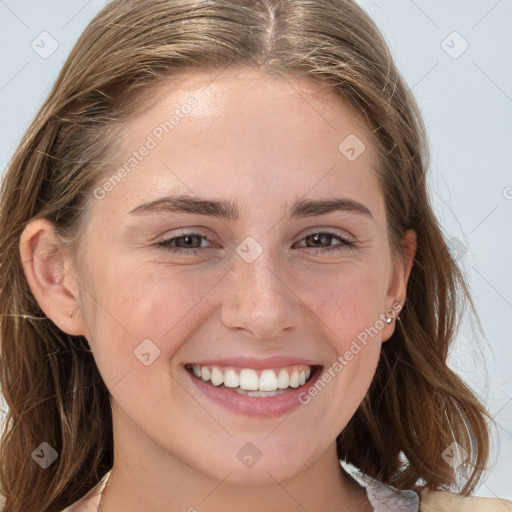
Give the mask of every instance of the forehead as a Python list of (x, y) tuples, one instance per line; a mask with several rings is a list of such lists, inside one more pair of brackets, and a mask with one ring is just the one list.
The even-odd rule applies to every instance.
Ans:
[(150, 91), (143, 109), (125, 123), (115, 166), (125, 169), (125, 177), (109, 195), (113, 199), (123, 197), (127, 210), (136, 207), (138, 202), (151, 200), (167, 193), (182, 193), (204, 197), (251, 197), (251, 205), (264, 204), (264, 199), (290, 203), (301, 196), (320, 196), (334, 190), (363, 199), (378, 192), (377, 160), (372, 144), (372, 136), (365, 124), (362, 115), (349, 106), (340, 96), (323, 85), (310, 79), (288, 76), (276, 77), (249, 70), (215, 71), (184, 71)]

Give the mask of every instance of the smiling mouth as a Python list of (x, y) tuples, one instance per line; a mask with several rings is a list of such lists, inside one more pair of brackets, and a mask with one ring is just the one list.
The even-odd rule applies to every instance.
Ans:
[(189, 364), (184, 367), (196, 378), (213, 386), (251, 397), (270, 397), (279, 395), (300, 387), (310, 380), (312, 376), (322, 366), (297, 365), (259, 370), (248, 368), (227, 367), (207, 365)]

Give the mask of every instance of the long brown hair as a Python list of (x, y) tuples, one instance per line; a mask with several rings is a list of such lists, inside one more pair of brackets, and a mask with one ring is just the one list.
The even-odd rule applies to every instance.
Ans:
[[(368, 393), (338, 440), (338, 455), (371, 476), (399, 488), (410, 488), (420, 482), (432, 489), (447, 488), (456, 482), (457, 472), (441, 458), (444, 451), (454, 440), (468, 452), (469, 473), (461, 493), (472, 492), (488, 460), (488, 414), (477, 398), (445, 362), (465, 305), (473, 306), (462, 274), (453, 260), (429, 201), (426, 184), (427, 150), (423, 126), (416, 103), (396, 69), (383, 38), (369, 17), (351, 0), (113, 0), (89, 24), (69, 56), (50, 95), (23, 138), (5, 174), (0, 198), (0, 301), (1, 383), (8, 410), (0, 447), (0, 485), (5, 498), (4, 512), (58, 512), (88, 492), (113, 465), (113, 440), (110, 395), (101, 378), (86, 340), (60, 331), (41, 311), (29, 288), (21, 264), (18, 245), (23, 228), (34, 218), (49, 218), (63, 237), (77, 241), (94, 185), (108, 169), (107, 158), (115, 144), (115, 130), (154, 85), (179, 70), (199, 68), (256, 67), (267, 73), (304, 76), (325, 83), (363, 114), (373, 132), (380, 159), (380, 178), (386, 203), (390, 246), (399, 252), (401, 235), (409, 228), (417, 232), (418, 248), (408, 286), (408, 297), (393, 336), (382, 347), (380, 362)], [(44, 441), (59, 453), (50, 470), (43, 470), (30, 455)]]

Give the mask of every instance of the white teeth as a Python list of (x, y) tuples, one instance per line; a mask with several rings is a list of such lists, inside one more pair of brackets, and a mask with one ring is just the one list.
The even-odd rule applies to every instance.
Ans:
[(299, 387), (300, 383), (299, 382), (299, 373), (296, 368), (294, 370), (290, 376), (289, 385), (291, 387), (295, 388)]
[(211, 376), (211, 382), (214, 386), (218, 386), (224, 383), (224, 376), (222, 371), (218, 370), (220, 369), (214, 366), (212, 369)]
[(276, 396), (282, 394), (286, 392), (285, 390), (279, 390), (266, 392), (262, 391), (246, 391), (239, 388), (235, 389), (235, 391), (239, 394), (240, 394), (253, 397), (267, 397)]
[(224, 385), (227, 387), (235, 388), (239, 387), (240, 381), (238, 373), (235, 370), (231, 369), (227, 369), (224, 374)]
[(283, 369), (281, 369), (278, 376), (277, 381), (277, 387), (280, 389), (285, 389), (289, 387), (289, 374), (287, 370)]
[(259, 390), (259, 382), (258, 376), (255, 370), (251, 369), (242, 369), (240, 372), (240, 388), (246, 390)]
[(262, 371), (259, 380), (259, 385), (258, 389), (261, 391), (273, 391), (277, 390), (277, 378), (273, 370), (267, 369)]
[(264, 369), (258, 373), (256, 370), (248, 368), (239, 369), (214, 366), (203, 366), (196, 364), (190, 366), (194, 375), (206, 382), (210, 382), (213, 386), (221, 386), (223, 383), (226, 388), (234, 388), (235, 391), (249, 396), (274, 396), (281, 393), (290, 388), (297, 388), (305, 384), (311, 374), (311, 369), (309, 366), (297, 365), (276, 369)]
[(209, 380), (210, 380), (211, 374), (209, 368), (205, 366), (201, 367), (201, 376), (202, 380), (206, 382)]

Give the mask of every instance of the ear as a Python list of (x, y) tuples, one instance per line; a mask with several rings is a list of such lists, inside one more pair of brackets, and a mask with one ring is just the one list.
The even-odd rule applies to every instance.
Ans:
[(385, 301), (386, 311), (393, 320), (390, 324), (386, 324), (382, 331), (382, 341), (386, 341), (394, 331), (395, 326), (400, 309), (401, 310), (406, 299), (406, 292), (408, 280), (411, 272), (417, 247), (417, 239), (415, 230), (407, 230), (404, 235), (401, 242), (401, 253), (395, 261)]
[(37, 302), (47, 317), (51, 320), (63, 331), (71, 335), (86, 335), (85, 327), (79, 306), (78, 284), (73, 276), (77, 275), (72, 271), (71, 258), (69, 251), (61, 247), (53, 224), (45, 219), (36, 219), (27, 225), (20, 238), (20, 252), (23, 269), (30, 288)]

